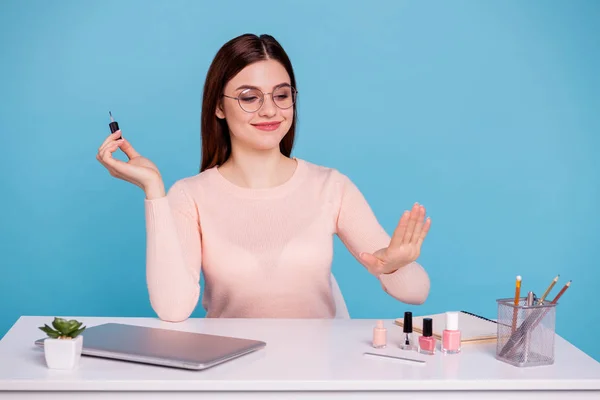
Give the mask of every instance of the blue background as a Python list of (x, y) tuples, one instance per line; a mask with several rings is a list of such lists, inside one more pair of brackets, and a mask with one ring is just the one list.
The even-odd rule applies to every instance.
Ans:
[[(274, 34), (289, 53), (297, 74), (299, 94), (299, 135), (294, 155), (312, 162), (334, 167), (349, 175), (361, 189), (386, 229), (391, 233), (403, 210), (418, 201), (426, 206), (433, 223), (420, 260), (433, 280), (431, 294), (424, 306), (406, 306), (387, 295), (336, 239), (334, 270), (353, 318), (397, 318), (407, 309), (419, 314), (464, 309), (495, 318), (497, 297), (513, 297), (515, 275), (523, 275), (523, 291), (542, 293), (556, 274), (562, 274), (553, 294), (570, 278), (574, 281), (558, 308), (557, 332), (595, 358), (600, 360), (598, 287), (600, 176), (596, 153), (600, 144), (598, 119), (600, 83), (599, 3), (595, 1), (388, 1), (352, 3), (293, 1), (260, 2), (214, 1), (4, 1), (0, 5), (0, 52), (1, 211), (0, 336), (22, 315), (155, 316), (148, 302), (145, 277), (145, 226), (142, 190), (112, 177), (95, 159), (97, 149), (108, 134), (108, 110), (112, 111), (130, 142), (158, 165), (169, 188), (179, 178), (197, 174), (200, 158), (199, 114), (205, 73), (217, 49), (230, 38), (246, 32)], [(200, 304), (193, 316), (205, 315)]]

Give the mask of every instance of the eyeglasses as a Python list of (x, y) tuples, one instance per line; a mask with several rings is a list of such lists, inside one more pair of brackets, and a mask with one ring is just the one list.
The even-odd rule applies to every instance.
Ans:
[(293, 106), (296, 100), (297, 93), (298, 93), (296, 89), (289, 85), (277, 87), (272, 93), (263, 93), (260, 89), (249, 88), (242, 91), (238, 97), (229, 96), (224, 94), (222, 96), (239, 101), (238, 102), (240, 107), (247, 112), (255, 112), (259, 110), (264, 103), (264, 96), (270, 94), (273, 101), (276, 106), (281, 109), (288, 109)]

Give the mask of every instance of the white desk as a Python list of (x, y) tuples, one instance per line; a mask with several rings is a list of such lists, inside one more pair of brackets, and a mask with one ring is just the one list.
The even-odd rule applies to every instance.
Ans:
[[(113, 399), (154, 399), (164, 395), (168, 398), (235, 398), (274, 399), (333, 398), (344, 399), (367, 398), (419, 399), (426, 398), (463, 399), (600, 399), (600, 364), (560, 337), (556, 340), (556, 362), (553, 366), (518, 368), (495, 360), (495, 343), (464, 345), (462, 354), (427, 356), (397, 348), (402, 329), (387, 320), (388, 348), (376, 351), (370, 344), (375, 320), (277, 320), (235, 319), (193, 319), (180, 323), (169, 323), (150, 318), (112, 318), (76, 317), (89, 327), (106, 322), (115, 322), (260, 339), (267, 342), (266, 348), (204, 371), (190, 371), (82, 356), (80, 367), (73, 371), (50, 370), (46, 366), (42, 349), (34, 346), (33, 342), (45, 334), (36, 328), (51, 321), (53, 317), (21, 317), (0, 342), (0, 397), (20, 399), (108, 398)], [(426, 359), (425, 365), (365, 357), (365, 351), (370, 351)]]

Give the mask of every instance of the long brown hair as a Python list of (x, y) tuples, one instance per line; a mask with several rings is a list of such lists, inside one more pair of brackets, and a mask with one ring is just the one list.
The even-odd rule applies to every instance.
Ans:
[[(291, 85), (296, 88), (296, 81), (291, 63), (286, 53), (278, 41), (269, 35), (244, 34), (225, 43), (217, 53), (209, 68), (205, 82), (203, 94), (201, 124), (202, 154), (200, 172), (222, 164), (231, 156), (231, 141), (228, 127), (226, 121), (218, 118), (215, 113), (220, 101), (225, 85), (239, 72), (251, 63), (271, 59), (278, 61), (283, 65), (291, 79)], [(297, 114), (296, 103), (293, 105), (293, 120), (289, 130), (280, 143), (280, 151), (286, 156), (290, 157), (294, 142)]]

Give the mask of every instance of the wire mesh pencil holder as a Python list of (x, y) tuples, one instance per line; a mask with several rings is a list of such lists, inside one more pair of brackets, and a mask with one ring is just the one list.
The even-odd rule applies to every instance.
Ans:
[(536, 301), (533, 306), (527, 306), (525, 298), (521, 298), (518, 305), (514, 305), (514, 298), (497, 299), (498, 310), (497, 321), (497, 338), (496, 359), (518, 367), (527, 367), (554, 364), (555, 338), (556, 305), (545, 301), (538, 306)]

